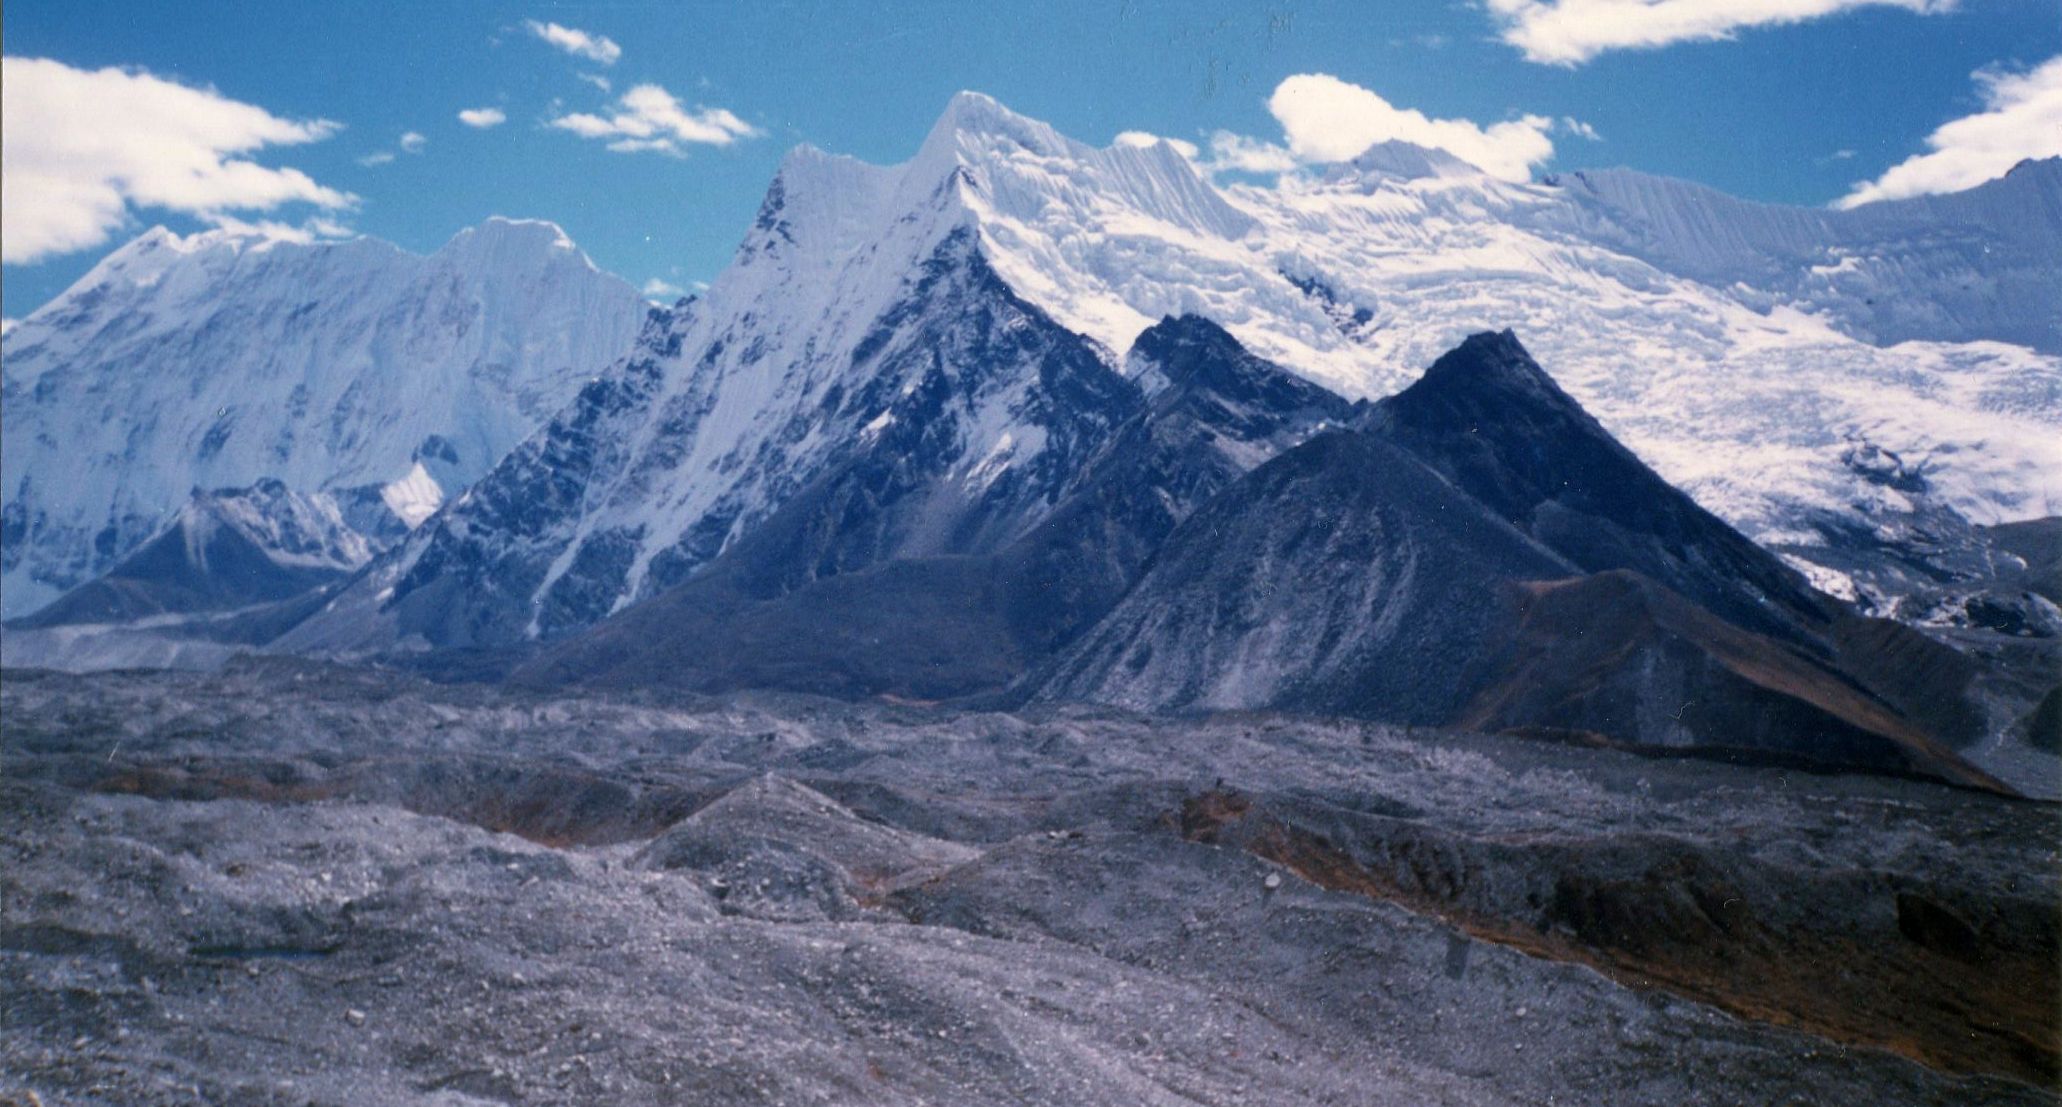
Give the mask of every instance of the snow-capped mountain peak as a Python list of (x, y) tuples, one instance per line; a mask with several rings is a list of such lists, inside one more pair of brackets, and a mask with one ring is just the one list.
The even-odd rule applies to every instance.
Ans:
[(1013, 112), (992, 97), (979, 92), (963, 90), (952, 96), (928, 133), (911, 165), (933, 166), (982, 160), (983, 153), (1018, 148), (1046, 157), (1068, 157), (1085, 148), (1043, 122)]
[(477, 226), (462, 229), (433, 255), (456, 267), (478, 271), (506, 265), (519, 268), (536, 264), (536, 259), (574, 260), (591, 272), (600, 271), (557, 223), (546, 220), (514, 218), (496, 215), (490, 217)]
[(1484, 170), (1442, 149), (1425, 147), (1400, 140), (1387, 140), (1373, 145), (1361, 154), (1327, 174), (1328, 179), (1335, 181), (1361, 180), (1373, 184), (1383, 179), (1405, 181), (1428, 179), (1459, 179), (1485, 176)]
[(22, 614), (113, 565), (162, 527), (194, 488), (246, 487), (271, 477), (297, 495), (404, 482), (410, 510), (423, 510), (426, 489), (463, 489), (565, 402), (579, 385), (627, 349), (646, 309), (632, 287), (597, 270), (553, 223), (495, 218), (420, 258), (372, 238), (302, 243), (257, 233), (218, 230), (183, 236), (156, 227), (112, 253), (78, 282), (4, 336), (4, 432), (0, 444), (6, 613)]

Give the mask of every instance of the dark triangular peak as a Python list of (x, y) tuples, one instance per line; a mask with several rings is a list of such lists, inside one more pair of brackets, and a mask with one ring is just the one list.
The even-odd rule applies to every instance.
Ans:
[(1244, 440), (1268, 438), (1285, 426), (1322, 422), (1343, 423), (1352, 413), (1351, 405), (1343, 398), (1249, 352), (1224, 328), (1200, 315), (1169, 316), (1140, 334), (1130, 354), (1142, 386), (1152, 395), (1155, 412), (1163, 416), (1180, 407), (1218, 430)]
[(1156, 553), (1147, 572), (1116, 608), (1031, 682), (1036, 699), (1103, 702), (1141, 710), (1274, 709), (1420, 723), (1441, 723), (1463, 702), (1458, 677), (1478, 654), (1485, 636), (1506, 617), (1501, 588), (1508, 581), (1565, 577), (1572, 568), (1490, 513), (1412, 456), (1374, 435), (1339, 429), (1318, 435), (1246, 475), (1186, 518)]
[(1476, 334), (1442, 357), (1411, 387), (1375, 405), (1369, 427), (1417, 456), (1503, 518), (1587, 572), (1628, 569), (1643, 573), (1742, 626), (1794, 640), (1810, 638), (1834, 613), (1830, 602), (1811, 590), (1797, 574), (1669, 484), (1617, 441), (1543, 370), (1510, 331)]

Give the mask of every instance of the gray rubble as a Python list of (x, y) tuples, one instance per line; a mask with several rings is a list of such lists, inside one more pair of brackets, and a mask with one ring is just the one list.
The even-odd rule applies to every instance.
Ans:
[(386, 673), (274, 661), (237, 663), (221, 674), (0, 675), (0, 1102), (163, 1104), (1674, 1104), (2054, 1102), (2058, 826), (2055, 806), (1913, 781), (1804, 773), (1528, 741), (1255, 715), (1157, 721), (1074, 708), (1019, 716), (773, 696), (608, 698), (434, 686)]

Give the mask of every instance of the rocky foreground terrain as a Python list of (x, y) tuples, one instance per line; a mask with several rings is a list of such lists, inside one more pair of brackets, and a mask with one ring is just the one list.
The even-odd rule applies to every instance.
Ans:
[(0, 685), (0, 1102), (56, 1104), (966, 1104), (2053, 1103), (2058, 1061), (2058, 820), (2055, 806), (1931, 783), (1653, 756), (1545, 742), (1250, 714), (1161, 722), (1071, 708), (1015, 716), (774, 696), (631, 698), (431, 686), (385, 673), (267, 660), (209, 675), (5, 673)]

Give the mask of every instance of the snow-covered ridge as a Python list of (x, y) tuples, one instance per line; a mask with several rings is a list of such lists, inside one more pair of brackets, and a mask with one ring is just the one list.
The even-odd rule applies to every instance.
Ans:
[(1443, 150), (1423, 147), (1400, 140), (1389, 140), (1375, 144), (1353, 159), (1325, 174), (1328, 181), (1363, 181), (1373, 188), (1376, 183), (1370, 178), (1386, 178), (1398, 180), (1473, 178), (1485, 175), (1480, 168)]
[(282, 566), (349, 571), (364, 565), (378, 552), (370, 538), (346, 521), (344, 507), (332, 493), (297, 493), (270, 479), (250, 488), (197, 493), (171, 524), (189, 550), (188, 561), (205, 570), (207, 548), (216, 528), (231, 528)]
[[(1117, 351), (1163, 314), (1197, 313), (1222, 323), (1251, 349), (1351, 397), (1386, 396), (1470, 332), (1513, 327), (1563, 384), (1616, 435), (1711, 508), (1760, 538), (1783, 537), (1806, 510), (1846, 510), (1875, 496), (1840, 465), (1839, 454), (1856, 435), (1934, 462), (1938, 488), (1963, 512), (1985, 521), (2045, 514), (2042, 486), (2062, 463), (2062, 203), (2062, 161), (2027, 163), (2000, 180), (1962, 194), (1830, 212), (1742, 202), (1693, 184), (1622, 170), (1528, 184), (1503, 183), (1445, 155), (1391, 143), (1322, 178), (1212, 188), (1167, 145), (1088, 150), (981, 97), (961, 97), (948, 112), (971, 212), (996, 271), (1020, 293), (1068, 326)], [(1153, 158), (1150, 179), (1122, 159)]]
[(1701, 185), (1620, 169), (1558, 175), (1548, 180), (1562, 187), (1587, 223), (1583, 230), (1599, 243), (1716, 287), (1751, 289), (1763, 304), (1779, 301), (1824, 315), (1842, 330), (1878, 344), (1914, 339), (1952, 340), (1999, 339), (2062, 354), (2062, 181), (2062, 158), (2023, 161), (2005, 176), (1961, 193), (1872, 203), (1848, 210), (1801, 208), (1739, 200)]
[(103, 570), (159, 529), (195, 488), (242, 487), (273, 477), (297, 494), (391, 484), (421, 471), (412, 502), (429, 486), (453, 491), (475, 480), (627, 347), (647, 308), (626, 283), (598, 271), (554, 223), (496, 219), (465, 231), (425, 258), (369, 238), (307, 244), (224, 230), (181, 236), (156, 227), (114, 252), (71, 288), (9, 329), (4, 340), (4, 444), (0, 444), (0, 496), (4, 496), (5, 612), (22, 614)]

